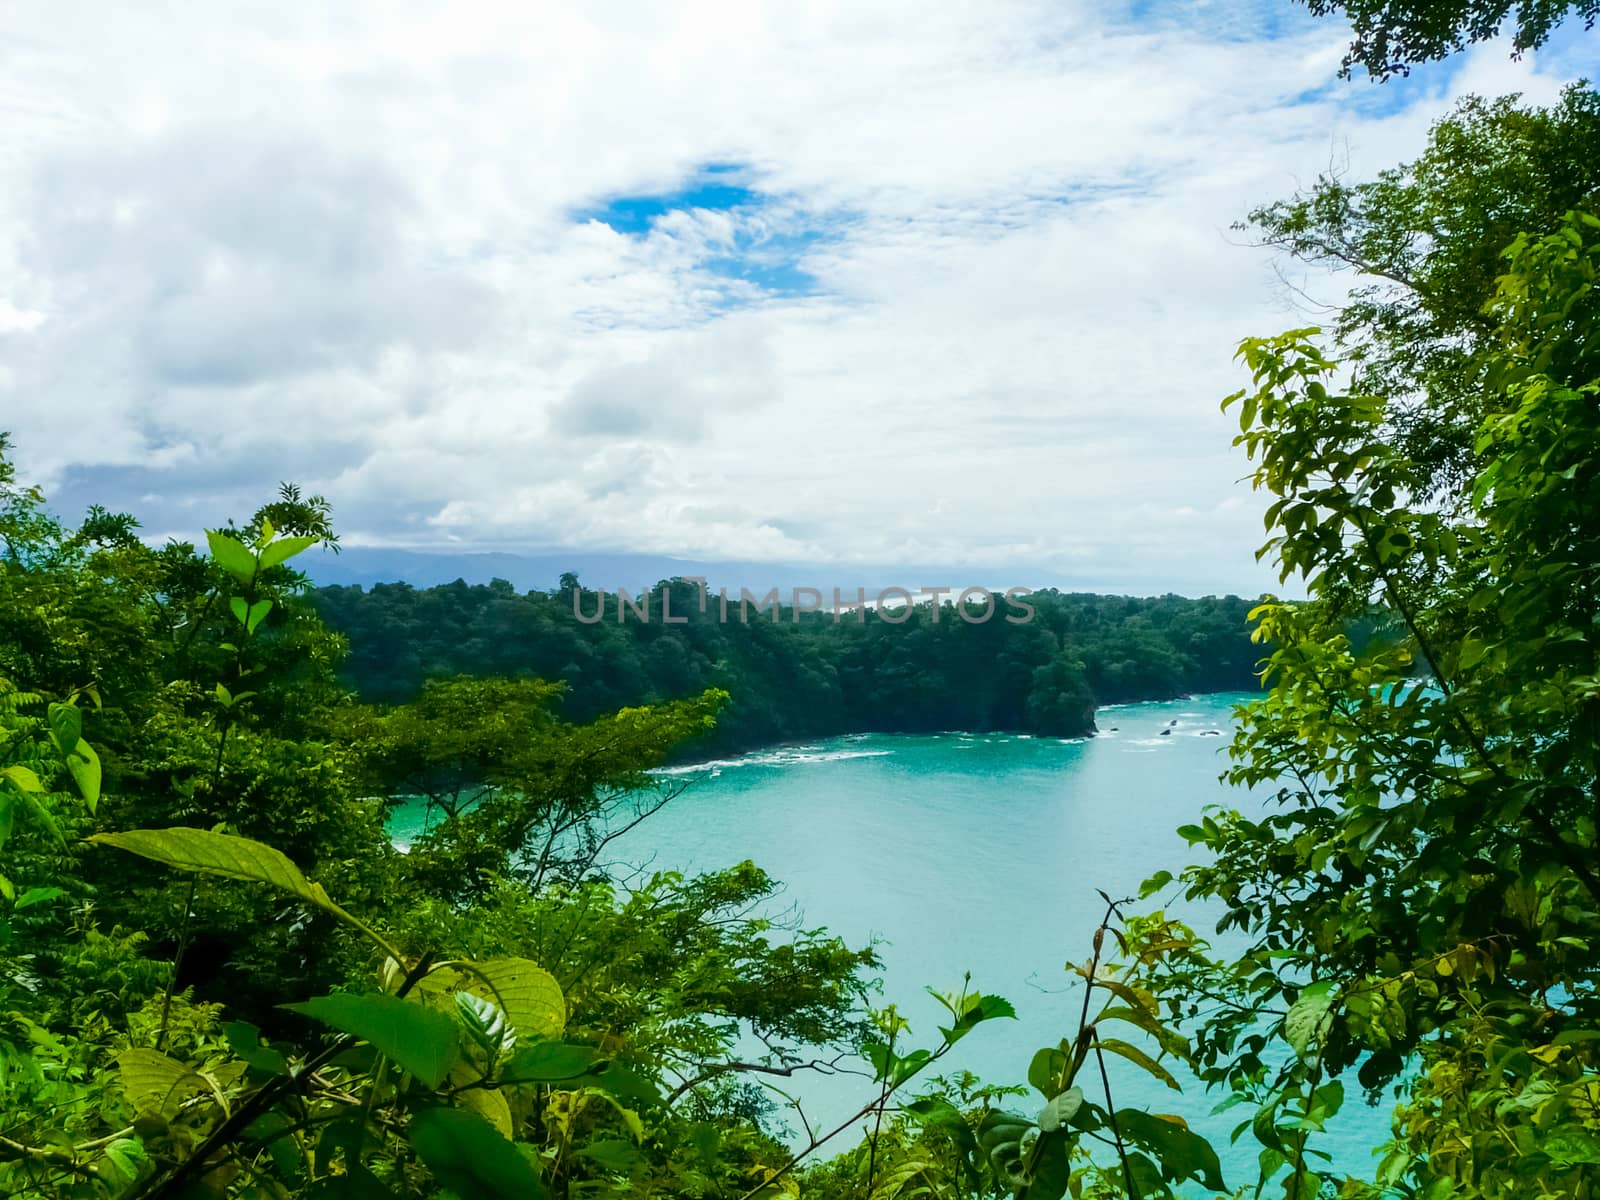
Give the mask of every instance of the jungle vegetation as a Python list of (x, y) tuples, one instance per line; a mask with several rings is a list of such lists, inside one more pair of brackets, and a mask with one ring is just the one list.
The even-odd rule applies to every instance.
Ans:
[[(1559, 145), (1580, 165), (1598, 162), (1593, 95), (1578, 89), (1550, 111), (1471, 101), (1435, 128), (1426, 157), (1368, 185), (1331, 180), (1252, 219), (1290, 254), (1349, 262), (1374, 284), (1326, 335), (1304, 328), (1243, 343), (1248, 385), (1224, 402), (1266, 512), (1266, 554), (1310, 599), (1260, 602), (1249, 615), (1265, 690), (1240, 710), (1229, 778), (1275, 795), (1265, 816), (1208, 810), (1183, 829), (1198, 854), (1106, 906), (1068, 970), (1082, 985), (1082, 1016), (999, 1082), (937, 1074), (950, 1047), (1013, 1010), (966, 983), (942, 994), (948, 1023), (914, 1031), (872, 992), (873, 954), (816, 930), (777, 929), (763, 912), (774, 885), (754, 864), (695, 878), (663, 873), (628, 886), (596, 870), (596, 847), (660, 796), (651, 768), (713, 728), (729, 699), (719, 687), (569, 719), (539, 678), (443, 678), (392, 704), (357, 699), (339, 678), (344, 645), (308, 601), (295, 557), (334, 535), (326, 505), (291, 490), (194, 544), (145, 545), (132, 518), (100, 509), (66, 523), (0, 458), (0, 1189), (12, 1197), (1013, 1197), (1219, 1195), (1593, 1198), (1600, 1185), (1600, 224), (1593, 190), (1526, 190), (1530, 162)], [(779, 1138), (764, 1081), (855, 1059), (866, 1075), (857, 1123)], [(1218, 1110), (1206, 1128), (1115, 1102), (1107, 1055), (1177, 1084), (1176, 1064), (1214, 1091)], [(1393, 1109), (1393, 1135), (1365, 1178), (1332, 1170), (1317, 1142), (1341, 1106), (1362, 1094)], [(408, 855), (384, 836), (386, 798), (420, 787), (457, 802)], [(1180, 920), (1185, 899), (1220, 901), (1230, 953)], [(1224, 1178), (1215, 1147), (1232, 1136), (1256, 1145), (1259, 1178)], [(1376, 603), (1404, 625), (1406, 638), (1351, 639)]]
[[(702, 612), (698, 584), (667, 580), (650, 589), (652, 620), (637, 619), (612, 592), (592, 592), (570, 575), (557, 590), (517, 595), (505, 581), (415, 589), (405, 584), (320, 588), (310, 594), (317, 613), (350, 644), (340, 677), (367, 701), (400, 702), (414, 699), (429, 681), (464, 675), (543, 679), (564, 684), (559, 711), (580, 722), (623, 706), (656, 703), (716, 687), (732, 696), (715, 727), (691, 748), (695, 754), (727, 753), (780, 742), (858, 732), (1019, 731), (1072, 738), (1093, 732), (1095, 705), (1256, 688), (1256, 657), (1245, 618), (1254, 603), (1239, 598), (1123, 597), (1041, 591), (1027, 596), (1034, 613), (1026, 623), (1007, 623), (1005, 602), (995, 593), (989, 605), (969, 595), (964, 617), (954, 599), (916, 604), (910, 611), (796, 612), (730, 605), (724, 621), (715, 591)], [(675, 622), (661, 621), (663, 594)]]

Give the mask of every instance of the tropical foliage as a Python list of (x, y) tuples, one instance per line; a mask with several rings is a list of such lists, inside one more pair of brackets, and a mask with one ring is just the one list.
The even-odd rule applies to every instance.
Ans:
[[(615, 594), (591, 591), (570, 575), (561, 589), (519, 595), (504, 581), (473, 587), (462, 582), (421, 590), (402, 584), (317, 589), (311, 596), (320, 615), (350, 641), (343, 678), (369, 701), (412, 700), (427, 682), (467, 674), (561, 681), (563, 714), (586, 722), (622, 706), (655, 703), (714, 687), (732, 696), (715, 729), (695, 745), (698, 753), (725, 753), (778, 742), (851, 733), (1021, 730), (1055, 737), (1092, 733), (1096, 705), (1254, 688), (1256, 652), (1244, 622), (1252, 603), (1239, 598), (1140, 598), (1041, 591), (1028, 596), (1032, 619), (1012, 624), (1003, 597), (968, 598), (965, 618), (952, 599), (918, 604), (908, 612), (846, 614), (739, 609), (736, 596), (724, 620), (714, 591), (702, 613), (698, 585), (680, 579), (656, 585), (649, 622), (622, 609)], [(664, 593), (674, 624), (661, 620)]]
[(1574, 16), (1590, 29), (1600, 12), (1598, 0), (1535, 0), (1516, 4), (1513, 0), (1304, 0), (1309, 10), (1318, 17), (1343, 12), (1351, 22), (1353, 38), (1343, 62), (1346, 77), (1357, 64), (1376, 80), (1407, 74), (1413, 66), (1444, 58), (1455, 52), (1500, 35), (1509, 36), (1514, 55), (1543, 46), (1564, 19)]
[[(1426, 158), (1370, 186), (1332, 184), (1253, 218), (1292, 254), (1348, 260), (1401, 290), (1359, 294), (1328, 341), (1309, 328), (1242, 344), (1251, 383), (1224, 402), (1267, 505), (1268, 556), (1309, 598), (1259, 603), (1249, 617), (1267, 691), (1241, 710), (1228, 778), (1268, 796), (1265, 812), (1205, 811), (1182, 831), (1201, 853), (1148, 881), (1139, 901), (1110, 897), (1074, 976), (1082, 1009), (1006, 1081), (934, 1074), (959, 1041), (1013, 1008), (962, 981), (933, 1040), (874, 995), (874, 951), (774, 920), (774, 883), (753, 863), (702, 876), (608, 877), (604, 847), (673, 797), (658, 764), (707, 746), (735, 685), (815, 674), (825, 695), (906, 697), (902, 728), (947, 718), (1060, 720), (1157, 662), (1154, 679), (1237, 664), (1227, 605), (1054, 597), (1031, 635), (932, 619), (839, 632), (798, 623), (557, 637), (542, 610), (562, 598), (465, 589), (381, 595), (394, 609), (484, 611), (447, 625), (485, 658), (454, 660), (443, 634), (378, 703), (340, 684), (344, 642), (307, 602), (296, 556), (335, 539), (326, 503), (293, 490), (196, 546), (145, 546), (131, 517), (96, 509), (69, 527), (0, 461), (0, 1192), (17, 1197), (998, 1197), (1161, 1197), (1273, 1190), (1287, 1197), (1593, 1197), (1600, 1188), (1600, 225), (1593, 185), (1564, 178), (1548, 156), (1593, 143), (1594, 96), (1578, 89), (1545, 114), (1471, 102), (1436, 130)], [(1393, 1106), (1393, 1135), (1368, 1179), (1330, 1162), (1321, 1137), (1355, 1091)], [(753, 1085), (848, 1067), (865, 1077), (850, 1119), (822, 1128)], [(1189, 1077), (1218, 1093), (1217, 1129), (1117, 1101), (1111, 1062), (1177, 1089)], [(526, 618), (532, 655), (572, 655), (572, 713), (539, 659), (503, 661), (504, 627)], [(389, 808), (422, 795), (438, 819), (407, 853), (386, 836)], [(925, 691), (973, 679), (986, 690), (979, 710), (918, 708)], [(1225, 1178), (1220, 1147), (1226, 1135), (1255, 1143), (1255, 1179)], [(381, 627), (369, 595), (331, 601)], [(632, 663), (635, 676), (594, 687), (603, 663)], [(1221, 912), (1214, 936), (1190, 928), (1201, 905)], [(971, 676), (925, 674), (948, 651)], [(511, 678), (447, 678), (466, 664)]]

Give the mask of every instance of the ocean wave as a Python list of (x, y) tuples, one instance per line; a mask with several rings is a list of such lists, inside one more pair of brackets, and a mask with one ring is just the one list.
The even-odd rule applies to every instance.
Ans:
[(864, 750), (824, 750), (818, 747), (803, 746), (756, 753), (731, 759), (722, 759), (680, 766), (656, 768), (650, 774), (665, 776), (682, 776), (709, 773), (714, 775), (726, 769), (756, 766), (786, 766), (888, 756), (895, 752), (886, 749)]

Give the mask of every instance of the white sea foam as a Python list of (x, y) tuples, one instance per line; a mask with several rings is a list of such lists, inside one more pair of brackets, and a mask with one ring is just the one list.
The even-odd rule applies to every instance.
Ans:
[(679, 776), (709, 773), (713, 776), (726, 769), (756, 766), (786, 766), (888, 756), (894, 753), (890, 750), (824, 750), (815, 746), (801, 746), (754, 753), (736, 758), (715, 760), (679, 766), (656, 768), (650, 774), (665, 776)]

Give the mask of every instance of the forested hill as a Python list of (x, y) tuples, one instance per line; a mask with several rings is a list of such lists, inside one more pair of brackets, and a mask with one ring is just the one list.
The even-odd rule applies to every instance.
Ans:
[[(387, 703), (411, 699), (426, 680), (463, 675), (556, 678), (569, 685), (562, 715), (579, 723), (626, 706), (694, 695), (708, 687), (724, 688), (734, 697), (714, 733), (691, 753), (724, 753), (790, 740), (868, 731), (1015, 730), (1070, 737), (1093, 731), (1096, 704), (1170, 698), (1191, 692), (1251, 689), (1260, 648), (1249, 641), (1245, 617), (1254, 602), (1239, 598), (1141, 598), (1042, 591), (1027, 597), (1036, 614), (1024, 624), (1005, 620), (1018, 612), (999, 600), (991, 620), (964, 620), (948, 599), (938, 611), (927, 601), (908, 614), (802, 613), (749, 610), (742, 622), (735, 602), (723, 621), (715, 596), (701, 614), (697, 585), (681, 581), (658, 586), (649, 620), (617, 619), (616, 594), (606, 594), (605, 620), (590, 624), (576, 618), (571, 576), (559, 590), (518, 593), (504, 580), (473, 586), (461, 582), (423, 589), (401, 584), (320, 588), (311, 595), (323, 619), (350, 641), (344, 677), (365, 699)], [(600, 603), (597, 592), (579, 591), (577, 610), (592, 619)], [(671, 586), (671, 614), (685, 623), (662, 623), (659, 596)]]

